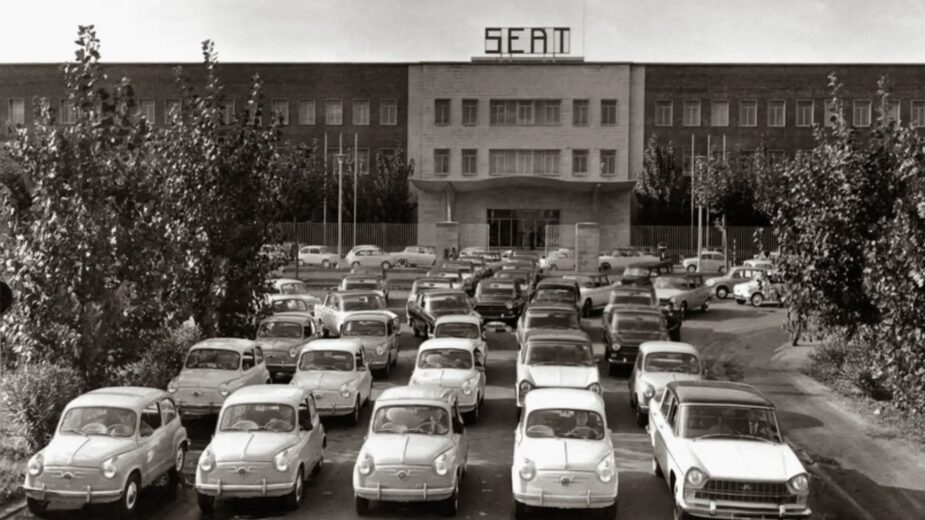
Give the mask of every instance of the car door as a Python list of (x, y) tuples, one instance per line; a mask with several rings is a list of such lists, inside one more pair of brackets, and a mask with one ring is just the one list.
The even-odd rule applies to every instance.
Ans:
[(458, 451), (458, 465), (465, 468), (467, 464), (469, 448), (469, 443), (465, 423), (459, 411), (457, 402), (454, 401), (451, 412), (453, 417), (452, 424), (452, 433), (453, 439)]
[(356, 376), (358, 380), (357, 386), (357, 390), (360, 396), (361, 402), (366, 402), (370, 397), (371, 391), (372, 377), (371, 373), (366, 364), (365, 353), (361, 348), (355, 355), (355, 366)]
[(667, 475), (668, 469), (667, 464), (668, 458), (666, 437), (672, 436), (672, 426), (669, 422), (669, 418), (677, 409), (677, 403), (676, 398), (672, 392), (666, 390), (659, 408), (651, 414), (651, 420), (653, 451), (656, 460), (663, 471)]
[(257, 384), (264, 382), (270, 378), (270, 373), (266, 363), (265, 357), (261, 347), (255, 345), (254, 349), (255, 359), (255, 370), (257, 374)]
[(172, 460), (172, 447), (170, 447), (163, 428), (160, 409), (157, 401), (151, 401), (143, 408), (139, 423), (139, 444), (143, 451), (143, 462), (141, 470), (142, 476), (142, 486), (147, 485), (166, 471), (165, 467), (166, 461)]
[[(311, 396), (307, 394), (299, 404), (298, 415), (298, 427), (297, 432), (299, 457), (307, 471), (310, 471), (318, 461), (321, 453), (320, 445), (317, 441), (317, 425), (310, 406)], [(310, 429), (305, 429), (308, 424)], [(319, 449), (314, 449), (317, 444)]]
[[(169, 398), (164, 398), (160, 400), (159, 405), (161, 416), (162, 427), (165, 431), (166, 449), (165, 458), (162, 468), (163, 471), (167, 471), (174, 465), (176, 449), (175, 443), (178, 431), (181, 427), (181, 423), (175, 403)], [(181, 471), (184, 468), (177, 468)]]
[(257, 367), (256, 356), (253, 348), (247, 348), (242, 354), (242, 374), (243, 384), (245, 385), (263, 384), (266, 380), (260, 380), (261, 374)]

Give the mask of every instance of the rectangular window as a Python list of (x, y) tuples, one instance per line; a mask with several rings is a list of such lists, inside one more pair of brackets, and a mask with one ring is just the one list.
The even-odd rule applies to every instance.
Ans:
[(663, 101), (656, 101), (655, 110), (655, 126), (670, 127), (673, 123), (673, 101), (661, 100)]
[(74, 124), (76, 120), (76, 109), (68, 100), (62, 99), (59, 104), (58, 121), (61, 124)]
[(757, 126), (757, 101), (751, 100), (747, 100), (739, 102), (739, 126), (744, 127), (753, 127)]
[(532, 102), (528, 101), (518, 101), (517, 106), (517, 110), (516, 125), (534, 125), (534, 106)]
[(12, 125), (25, 125), (25, 99), (10, 99), (8, 104), (9, 108), (9, 123)]
[(589, 126), (589, 100), (579, 100), (577, 99), (573, 101), (573, 126)]
[(299, 108), (298, 125), (316, 125), (316, 113), (314, 100), (299, 100)]
[(232, 123), (234, 119), (235, 115), (235, 103), (233, 99), (229, 101), (224, 101), (222, 104), (222, 124), (228, 125)]
[(871, 102), (868, 100), (855, 100), (853, 103), (853, 124), (857, 127), (869, 127), (871, 123)]
[(278, 120), (282, 126), (289, 126), (289, 101), (286, 99), (274, 99), (271, 103), (271, 108), (274, 119), (274, 121)]
[(477, 149), (462, 149), (462, 175), (477, 175)]
[(768, 109), (767, 120), (768, 127), (782, 127), (786, 126), (786, 102), (779, 100), (768, 101)]
[(609, 99), (601, 100), (601, 126), (613, 126), (617, 124), (617, 100)]
[(559, 125), (561, 121), (561, 100), (490, 100), (490, 118), (489, 125), (494, 126), (532, 126)]
[(140, 112), (147, 120), (150, 124), (154, 124), (155, 120), (155, 113), (156, 103), (154, 99), (141, 99), (139, 102), (139, 108)]
[(353, 101), (352, 121), (354, 126), (368, 126), (370, 123), (370, 105), (368, 99), (358, 99)]
[(182, 116), (182, 105), (180, 99), (166, 99), (164, 105), (164, 123), (166, 124), (170, 122), (173, 117), (178, 118)]
[(698, 99), (694, 101), (683, 101), (683, 108), (682, 125), (686, 127), (699, 127), (701, 124), (701, 103)]
[(478, 123), (478, 99), (464, 99), (462, 102), (462, 124), (465, 126), (476, 126)]
[(366, 148), (358, 148), (356, 152), (356, 159), (358, 167), (357, 169), (358, 173), (364, 175), (369, 173), (369, 150)]
[(440, 175), (445, 175), (449, 174), (450, 162), (450, 149), (434, 149), (434, 173)]
[(489, 173), (493, 175), (518, 174), (556, 176), (560, 173), (560, 150), (489, 150)]
[(911, 123), (913, 127), (925, 127), (925, 101), (911, 101)]
[(450, 99), (436, 99), (434, 107), (434, 124), (440, 126), (445, 126), (450, 124), (451, 118), (451, 114)]
[(328, 99), (325, 103), (325, 125), (331, 125), (335, 126), (343, 124), (343, 104), (341, 99)]
[(835, 103), (831, 100), (826, 100), (825, 105), (825, 127), (833, 127), (835, 118), (837, 117)]
[(380, 126), (397, 126), (398, 104), (396, 99), (382, 99), (380, 102)]
[(616, 150), (601, 150), (600, 154), (601, 172), (601, 176), (611, 176), (616, 174)]
[(729, 124), (729, 102), (721, 100), (722, 101), (711, 101), (711, 119), (710, 124), (714, 127), (727, 127)]
[(901, 120), (901, 114), (900, 101), (889, 101), (887, 105), (886, 110), (885, 118), (887, 122), (894, 122), (899, 123)]
[(572, 167), (573, 175), (584, 175), (588, 173), (588, 150), (572, 150)]
[(796, 121), (795, 123), (797, 127), (811, 127), (814, 123), (814, 102), (811, 100), (796, 100)]

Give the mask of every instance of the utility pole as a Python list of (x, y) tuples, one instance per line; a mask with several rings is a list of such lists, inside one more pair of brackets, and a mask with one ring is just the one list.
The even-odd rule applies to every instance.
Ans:
[(360, 167), (358, 152), (358, 134), (355, 132), (354, 155), (354, 180), (353, 211), (353, 248), (357, 245), (356, 241), (357, 215), (358, 171)]
[(345, 156), (342, 152), (342, 132), (339, 136), (339, 151), (336, 157), (338, 168), (338, 218), (337, 223), (338, 227), (337, 234), (337, 253), (340, 258), (342, 254), (342, 221), (343, 199), (343, 192), (342, 188), (343, 180), (343, 163)]
[(328, 139), (327, 132), (324, 133), (324, 149), (322, 154), (323, 160), (323, 178), (324, 182), (323, 189), (323, 245), (328, 247), (327, 238), (327, 186), (328, 172), (327, 167)]

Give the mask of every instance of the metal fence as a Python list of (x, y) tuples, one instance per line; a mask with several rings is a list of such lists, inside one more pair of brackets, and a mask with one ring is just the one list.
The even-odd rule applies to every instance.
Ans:
[[(341, 243), (344, 254), (356, 245), (377, 245), (387, 252), (398, 252), (409, 246), (417, 245), (424, 246), (434, 246), (436, 224), (394, 223), (357, 223), (355, 230), (352, 223), (346, 223), (341, 226)], [(284, 222), (279, 224), (282, 242), (306, 245), (322, 245), (336, 248), (338, 241), (337, 224)], [(488, 247), (488, 224), (459, 224), (459, 247)]]

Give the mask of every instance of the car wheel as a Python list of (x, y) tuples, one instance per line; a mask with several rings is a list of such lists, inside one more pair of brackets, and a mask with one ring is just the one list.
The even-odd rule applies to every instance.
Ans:
[(718, 273), (720, 274), (724, 274), (726, 271), (726, 269), (724, 265), (722, 265), (718, 267)]
[(592, 303), (590, 299), (589, 299), (584, 302), (582, 309), (582, 313), (584, 317), (590, 317), (592, 312)]
[(350, 265), (354, 268), (356, 268), (360, 266), (360, 263), (357, 261), (355, 261)]
[(473, 424), (477, 422), (479, 418), (480, 414), (479, 408), (479, 404), (481, 397), (477, 395), (476, 406), (472, 411), (468, 413), (465, 419), (466, 424)]
[(329, 260), (325, 259), (326, 260), (323, 260), (321, 264), (322, 268), (327, 269), (331, 266), (329, 265), (331, 265)]
[(654, 475), (658, 478), (664, 478), (664, 475), (657, 460), (653, 454), (652, 459), (652, 470)]
[(391, 373), (391, 369), (393, 365), (393, 361), (391, 357), (391, 355), (389, 355), (384, 369), (382, 371), (384, 378), (388, 378), (389, 377)]
[(692, 264), (687, 267), (686, 270), (691, 273), (695, 273), (697, 271), (697, 267), (696, 264)]
[(388, 270), (391, 268), (391, 264), (387, 261), (383, 261), (385, 262), (382, 262), (381, 266), (384, 270)]
[(140, 480), (137, 473), (133, 473), (128, 479), (126, 483), (122, 494), (118, 501), (113, 504), (114, 518), (127, 518), (131, 517), (135, 514), (141, 490)]
[(609, 271), (611, 268), (610, 264), (605, 262), (600, 265), (600, 269), (603, 271)]
[(685, 301), (686, 302), (681, 302), (681, 303), (679, 307), (679, 312), (682, 320), (686, 319), (687, 317), (687, 310), (688, 312), (687, 302)]
[(304, 475), (303, 468), (300, 466), (298, 470), (292, 491), (284, 498), (286, 509), (291, 510), (297, 510), (302, 502), (304, 487)]
[(313, 477), (317, 477), (322, 472), (324, 463), (324, 458), (323, 451), (321, 457), (318, 462), (312, 470), (311, 474)]
[(168, 494), (171, 499), (176, 499), (179, 495), (183, 485), (182, 472), (185, 462), (186, 449), (182, 445), (177, 448), (175, 456), (174, 467), (169, 470), (168, 477)]
[(737, 298), (736, 301), (737, 304), (739, 305), (743, 305), (745, 302), (746, 301)]
[(718, 299), (726, 299), (728, 295), (728, 290), (729, 289), (724, 286), (720, 286), (716, 288), (716, 295)]
[(755, 307), (761, 307), (763, 303), (764, 299), (762, 294), (760, 293), (756, 293), (752, 295), (750, 300), (751, 304)]
[(514, 499), (513, 509), (514, 515), (513, 515), (515, 520), (523, 520), (527, 518), (527, 505)]
[(48, 512), (47, 510), (48, 502), (42, 501), (32, 498), (27, 498), (27, 506), (30, 513), (34, 516), (41, 518), (45, 518)]
[(355, 499), (355, 511), (358, 516), (364, 516), (369, 513), (370, 506), (370, 502), (368, 499), (356, 496)]
[(359, 423), (361, 406), (361, 402), (359, 396), (358, 396), (354, 407), (349, 418), (349, 422), (351, 426), (357, 426)]
[(443, 516), (450, 517), (455, 516), (458, 510), (459, 480), (459, 475), (457, 475), (457, 481), (453, 491), (452, 495), (443, 502), (442, 507), (442, 512)]
[(216, 497), (199, 493), (197, 493), (197, 498), (198, 506), (201, 512), (206, 515), (213, 513), (215, 507)]

